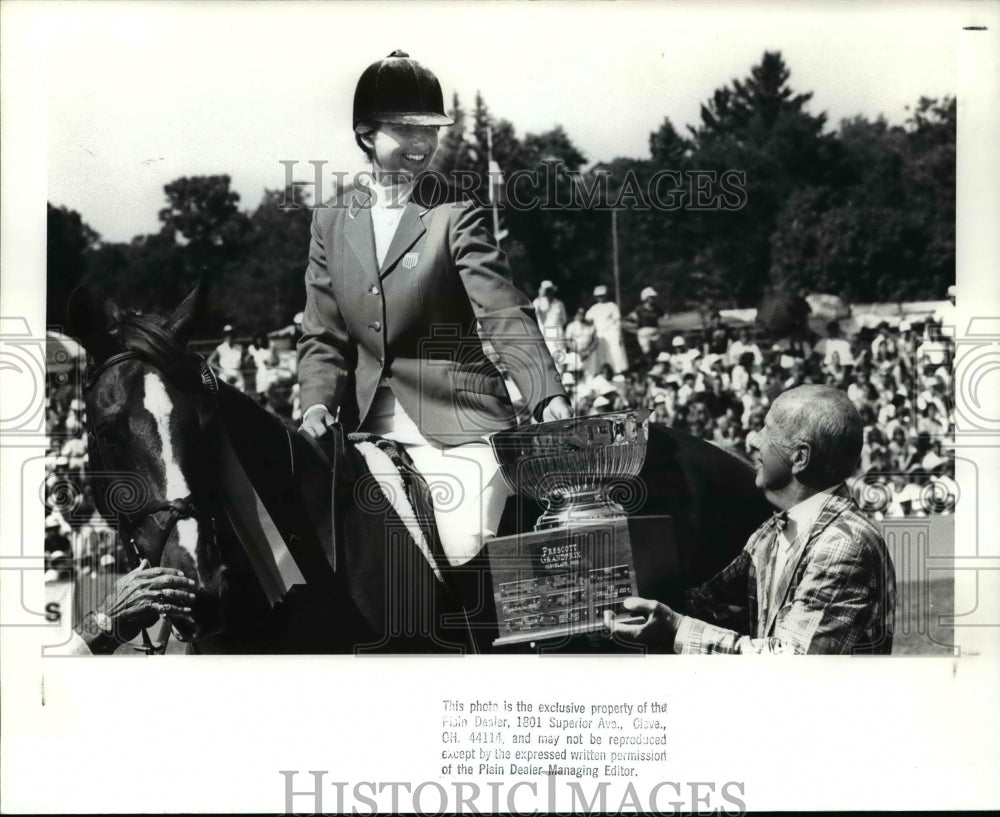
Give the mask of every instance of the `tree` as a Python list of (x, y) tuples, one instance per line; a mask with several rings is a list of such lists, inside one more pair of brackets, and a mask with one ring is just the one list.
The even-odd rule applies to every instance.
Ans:
[(64, 325), (66, 321), (65, 309), (70, 292), (84, 280), (87, 264), (87, 254), (100, 246), (100, 236), (84, 222), (78, 212), (62, 207), (56, 207), (47, 203), (47, 244), (46, 272), (47, 296), (46, 321), (48, 325)]
[(771, 232), (792, 191), (804, 186), (824, 183), (838, 175), (839, 155), (834, 137), (824, 134), (825, 116), (810, 114), (805, 108), (812, 94), (794, 92), (789, 86), (790, 72), (779, 52), (765, 52), (760, 63), (752, 68), (750, 77), (715, 91), (711, 99), (701, 107), (701, 125), (691, 129), (693, 145), (691, 167), (719, 172), (737, 170), (746, 174), (746, 205), (737, 210), (712, 209), (693, 216), (692, 221), (699, 235), (697, 255), (709, 260), (708, 274), (719, 277), (719, 288), (729, 294), (734, 305), (754, 305), (768, 286), (771, 267)]
[(229, 189), (231, 180), (228, 175), (181, 177), (164, 187), (168, 205), (158, 213), (163, 227), (158, 235), (147, 237), (140, 243), (143, 267), (141, 278), (157, 274), (155, 308), (164, 309), (177, 302), (191, 289), (198, 278), (207, 274), (213, 282), (216, 294), (210, 302), (209, 313), (227, 275), (227, 268), (239, 262), (246, 250), (245, 244), (250, 228), (247, 216), (238, 209), (239, 194)]
[[(241, 324), (242, 331), (267, 331), (290, 324), (294, 314), (302, 309), (305, 295), (304, 276), (308, 258), (312, 212), (301, 188), (293, 186), (287, 190), (266, 190), (260, 204), (249, 218), (249, 232), (242, 255), (227, 267), (221, 290), (213, 303), (218, 311), (227, 321)], [(293, 208), (283, 207), (283, 203), (289, 201), (298, 206)]]
[(953, 98), (940, 102), (922, 98), (905, 126), (890, 127), (882, 117), (873, 122), (859, 117), (842, 122), (838, 136), (846, 158), (841, 184), (801, 188), (790, 197), (772, 236), (773, 277), (786, 289), (831, 292), (853, 302), (942, 297), (947, 285), (954, 281), (955, 245), (955, 108)]
[(453, 119), (453, 124), (449, 126), (441, 138), (438, 151), (433, 160), (432, 169), (448, 177), (457, 171), (471, 169), (474, 165), (474, 157), (467, 135), (467, 115), (461, 104), (459, 96), (456, 92), (452, 98), (452, 105), (447, 114)]
[(168, 206), (160, 211), (159, 219), (165, 226), (181, 236), (190, 245), (201, 248), (221, 247), (238, 239), (246, 227), (246, 218), (238, 211), (239, 194), (229, 189), (231, 178), (227, 175), (183, 177), (168, 184), (164, 188), (168, 201)]

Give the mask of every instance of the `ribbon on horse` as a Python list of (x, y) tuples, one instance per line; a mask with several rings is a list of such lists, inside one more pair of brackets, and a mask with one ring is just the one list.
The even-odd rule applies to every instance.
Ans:
[(286, 595), (294, 585), (307, 584), (302, 572), (240, 462), (225, 429), (220, 429), (220, 456), (221, 494), (224, 508), (235, 532), (245, 551), (269, 602), (272, 607)]

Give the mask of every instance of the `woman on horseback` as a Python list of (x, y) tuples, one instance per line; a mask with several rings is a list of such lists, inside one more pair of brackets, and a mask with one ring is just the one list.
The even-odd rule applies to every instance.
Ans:
[(441, 88), (433, 73), (399, 50), (364, 70), (355, 90), (353, 118), (354, 139), (371, 163), (372, 171), (314, 211), (298, 369), (304, 431), (318, 438), (337, 420), (345, 432), (367, 431), (400, 443), (428, 482), (435, 499), (434, 514), (445, 555), (452, 566), (467, 563), (495, 533), (509, 492), (487, 439), (491, 433), (513, 426), (521, 419), (510, 398), (501, 369), (510, 377), (533, 420), (569, 419), (570, 406), (535, 319), (532, 303), (513, 285), (505, 254), (499, 249), (482, 209), (456, 195), (440, 174), (427, 172), (438, 145), (438, 127), (453, 123), (444, 113)]

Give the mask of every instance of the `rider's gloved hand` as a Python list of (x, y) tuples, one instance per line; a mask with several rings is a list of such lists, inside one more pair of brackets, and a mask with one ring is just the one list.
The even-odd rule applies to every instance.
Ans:
[(335, 424), (335, 419), (333, 415), (325, 405), (317, 404), (310, 407), (304, 412), (299, 430), (308, 434), (317, 439), (323, 436), (327, 431), (331, 427)]

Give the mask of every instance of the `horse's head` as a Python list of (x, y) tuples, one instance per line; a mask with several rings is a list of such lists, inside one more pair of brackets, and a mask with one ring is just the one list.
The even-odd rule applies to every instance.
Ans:
[(177, 622), (174, 632), (185, 641), (221, 631), (224, 588), (224, 567), (215, 538), (213, 523), (215, 480), (213, 434), (216, 383), (201, 359), (184, 348), (205, 295), (201, 283), (166, 320), (121, 311), (111, 303), (97, 309), (88, 293), (78, 289), (71, 297), (69, 311), (72, 330), (92, 357), (85, 394), (90, 458), (98, 482), (97, 503), (104, 516), (117, 522), (121, 538), (154, 565), (178, 568), (197, 583), (193, 631)]

